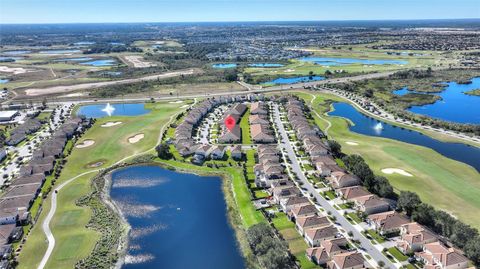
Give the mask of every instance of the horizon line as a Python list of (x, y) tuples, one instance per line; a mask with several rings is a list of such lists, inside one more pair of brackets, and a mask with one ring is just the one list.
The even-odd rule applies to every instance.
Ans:
[(128, 22), (124, 21), (100, 22), (30, 22), (22, 23), (4, 22), (0, 22), (0, 25), (44, 25), (67, 24), (146, 24), (150, 23), (154, 24), (171, 23), (270, 23), (289, 22), (293, 23), (298, 22), (376, 22), (374, 21), (383, 22), (406, 21), (437, 21), (460, 20), (480, 20), (480, 18), (438, 18), (416, 19), (349, 19), (327, 20), (261, 20), (254, 20), (222, 21), (146, 21)]

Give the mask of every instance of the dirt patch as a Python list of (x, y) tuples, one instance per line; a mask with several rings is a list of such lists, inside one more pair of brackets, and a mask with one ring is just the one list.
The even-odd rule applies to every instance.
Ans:
[(132, 144), (136, 143), (143, 139), (144, 138), (144, 134), (142, 133), (138, 134), (136, 134), (136, 135), (129, 138), (128, 137), (128, 142)]
[(105, 127), (106, 128), (115, 126), (120, 124), (123, 122), (117, 121), (115, 122), (107, 122), (101, 125), (101, 127)]
[(33, 70), (26, 69), (21, 67), (16, 67), (16, 68), (5, 66), (0, 66), (0, 72), (9, 73), (13, 73), (14, 75), (21, 74), (29, 72), (32, 72)]
[(143, 57), (144, 56), (136, 55), (130, 55), (124, 57), (126, 61), (130, 63), (135, 68), (144, 68), (149, 67), (156, 66), (156, 64), (149, 62), (145, 61)]
[(383, 173), (388, 174), (390, 175), (395, 173), (398, 174), (409, 177), (413, 177), (413, 175), (402, 169), (396, 168), (386, 168), (381, 170)]
[(75, 147), (80, 149), (82, 148), (86, 148), (91, 146), (96, 142), (93, 140), (87, 139), (80, 143), (75, 146)]

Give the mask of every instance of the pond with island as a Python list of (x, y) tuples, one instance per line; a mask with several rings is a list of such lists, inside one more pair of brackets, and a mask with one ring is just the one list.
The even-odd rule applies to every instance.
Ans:
[[(474, 124), (480, 124), (480, 96), (469, 95), (465, 93), (476, 89), (480, 89), (480, 77), (476, 77), (471, 80), (470, 83), (444, 82), (446, 86), (444, 90), (440, 92), (431, 92), (430, 94), (440, 95), (441, 99), (434, 103), (420, 106), (413, 106), (408, 109), (408, 111), (419, 114), (452, 122)], [(417, 92), (407, 88), (403, 88), (392, 92), (395, 94), (400, 96), (412, 93), (425, 93), (423, 92)]]
[(222, 190), (222, 179), (218, 177), (199, 176), (192, 174), (181, 173), (162, 168), (158, 166), (150, 165), (148, 166), (134, 166), (120, 169), (113, 172), (111, 176), (112, 182), (110, 193), (112, 199), (131, 227), (129, 235), (128, 248), (125, 259), (124, 269), (144, 269), (155, 268), (170, 269), (185, 268), (208, 269), (241, 269), (245, 267), (243, 259), (236, 243), (234, 231), (229, 224), (226, 205)]
[(101, 118), (109, 116), (137, 116), (146, 114), (151, 111), (145, 108), (145, 104), (141, 103), (124, 103), (112, 104), (108, 103), (106, 104), (102, 104), (84, 105), (80, 106), (77, 112), (77, 116), (78, 115), (84, 116), (88, 118)]
[(388, 138), (408, 143), (422, 146), (430, 148), (443, 155), (446, 157), (465, 163), (473, 167), (478, 171), (480, 171), (480, 148), (461, 143), (443, 142), (425, 135), (419, 132), (392, 125), (367, 116), (356, 110), (352, 105), (345, 103), (333, 103), (334, 110), (328, 113), (329, 116), (339, 116), (350, 120), (354, 124), (349, 126), (350, 130), (356, 133), (371, 136)]

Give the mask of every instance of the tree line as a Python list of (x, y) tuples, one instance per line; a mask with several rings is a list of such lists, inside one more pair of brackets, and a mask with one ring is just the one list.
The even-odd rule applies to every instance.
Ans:
[(436, 233), (446, 238), (457, 247), (464, 251), (465, 255), (478, 266), (480, 265), (480, 236), (478, 230), (462, 222), (443, 210), (437, 210), (432, 206), (422, 202), (420, 198), (416, 193), (408, 191), (402, 191), (397, 196), (387, 178), (375, 175), (369, 166), (360, 155), (344, 155), (342, 154), (340, 145), (335, 141), (329, 141), (329, 144), (333, 150), (332, 153), (337, 155), (343, 155), (341, 159), (344, 163), (347, 170), (359, 178), (366, 189), (372, 193), (382, 197), (391, 199), (397, 202), (396, 211), (402, 211), (413, 220), (427, 227)]

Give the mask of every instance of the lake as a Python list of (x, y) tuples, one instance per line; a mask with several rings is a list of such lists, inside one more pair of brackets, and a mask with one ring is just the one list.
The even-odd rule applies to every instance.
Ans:
[(77, 46), (87, 46), (95, 44), (95, 42), (91, 41), (83, 41), (79, 42), (75, 42), (74, 45)]
[(101, 118), (109, 116), (137, 116), (146, 114), (150, 112), (150, 110), (146, 109), (144, 104), (140, 103), (128, 103), (126, 104), (111, 104), (110, 106), (112, 109), (110, 115), (108, 113), (106, 109), (107, 104), (84, 105), (79, 107), (77, 114), (79, 115), (83, 115), (88, 118)]
[(116, 64), (116, 61), (112, 59), (104, 59), (102, 60), (97, 60), (80, 63), (82, 65), (87, 65), (100, 67), (105, 66), (111, 66)]
[(251, 63), (253, 64), (248, 64), (248, 66), (253, 67), (269, 68), (270, 67), (281, 67), (285, 66), (283, 64), (275, 63)]
[(0, 79), (0, 84), (4, 84), (10, 81), (8, 80), (10, 79)]
[(304, 82), (308, 82), (324, 80), (325, 78), (321, 76), (301, 76), (297, 77), (283, 78), (278, 78), (267, 82), (261, 83), (264, 84), (291, 84)]
[(23, 57), (10, 57), (0, 56), (0, 62), (14, 62), (18, 60), (22, 60), (25, 58)]
[[(447, 157), (470, 165), (480, 172), (480, 148), (475, 147), (460, 143), (456, 143), (444, 142), (434, 139), (419, 132), (391, 125), (366, 116), (355, 109), (352, 105), (345, 103), (333, 103), (334, 111), (327, 113), (331, 116), (338, 116), (346, 118), (352, 121), (356, 125), (350, 126), (350, 130), (357, 133), (365, 135), (388, 138), (408, 143), (422, 146), (430, 148)], [(383, 129), (376, 129), (375, 126), (380, 123), (383, 125)]]
[(377, 59), (373, 60), (367, 59), (342, 58), (325, 57), (306, 57), (298, 59), (301, 61), (312, 62), (319, 65), (330, 66), (337, 66), (353, 64), (376, 65), (403, 65), (408, 64), (408, 61), (400, 60)]
[(237, 64), (233, 63), (220, 63), (218, 64), (213, 64), (212, 67), (215, 68), (222, 69), (233, 68), (237, 67)]
[(463, 93), (475, 89), (480, 89), (480, 77), (473, 78), (471, 84), (459, 84), (456, 82), (448, 82), (446, 87), (442, 92), (436, 93), (432, 93), (441, 97), (443, 99), (434, 103), (421, 106), (413, 106), (407, 110), (416, 113), (452, 122), (463, 123), (480, 124), (480, 96), (474, 96)]
[(147, 269), (151, 268), (174, 269), (185, 268), (208, 269), (241, 269), (245, 267), (243, 259), (236, 243), (234, 231), (229, 224), (222, 189), (222, 179), (218, 177), (203, 177), (195, 175), (175, 172), (156, 166), (135, 166), (117, 170), (112, 173), (112, 180), (111, 197), (120, 208), (132, 229), (129, 235), (129, 246), (128, 251), (123, 269)]
[(47, 50), (41, 51), (38, 53), (43, 54), (51, 55), (64, 54), (68, 54), (79, 53), (82, 51), (80, 50), (72, 49), (69, 49), (65, 50)]

